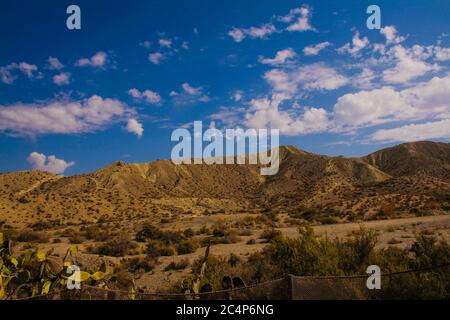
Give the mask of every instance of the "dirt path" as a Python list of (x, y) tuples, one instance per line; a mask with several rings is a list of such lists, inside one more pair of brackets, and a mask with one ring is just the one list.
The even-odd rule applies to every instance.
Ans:
[(15, 194), (15, 196), (19, 197), (24, 195), (30, 192), (39, 187), (44, 183), (53, 180), (59, 179), (62, 178), (58, 176), (56, 177), (51, 177), (40, 180), (36, 182), (28, 188), (20, 191)]
[[(385, 231), (389, 229), (404, 228), (412, 227), (416, 226), (429, 227), (437, 226), (441, 227), (450, 225), (450, 215), (441, 215), (439, 216), (431, 216), (407, 218), (385, 220), (369, 221), (358, 223), (348, 223), (314, 226), (313, 228), (316, 233), (320, 235), (341, 236), (346, 236), (349, 232), (358, 230), (362, 226), (374, 230)], [(282, 228), (283, 235), (294, 237), (297, 235), (297, 228)]]
[[(343, 238), (347, 236), (353, 231), (359, 230), (361, 226), (378, 232), (378, 247), (386, 247), (392, 245), (400, 247), (408, 247), (415, 241), (415, 237), (422, 232), (436, 236), (450, 242), (450, 215), (442, 215), (438, 216), (433, 216), (419, 217), (396, 219), (374, 221), (370, 221), (359, 223), (348, 223), (329, 225), (314, 226), (313, 228), (316, 234), (333, 238)], [(298, 236), (297, 228), (288, 227), (280, 229), (285, 236), (292, 237)]]

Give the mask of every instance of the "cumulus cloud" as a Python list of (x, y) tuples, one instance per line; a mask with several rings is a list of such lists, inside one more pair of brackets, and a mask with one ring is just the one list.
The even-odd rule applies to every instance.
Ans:
[(303, 53), (307, 56), (312, 56), (317, 55), (321, 52), (320, 51), (331, 45), (331, 43), (327, 41), (328, 42), (322, 42), (315, 45), (308, 46), (303, 49)]
[(0, 130), (10, 134), (22, 136), (29, 136), (33, 137), (37, 135), (54, 133), (59, 134), (74, 134), (88, 132), (93, 132), (101, 129), (108, 125), (122, 120), (130, 115), (134, 114), (134, 111), (118, 100), (106, 98), (96, 95), (94, 95), (89, 98), (81, 101), (58, 100), (42, 103), (25, 104), (20, 102), (9, 105), (0, 106)]
[(442, 78), (436, 77), (427, 82), (419, 84), (403, 90), (397, 90), (391, 87), (384, 87), (368, 91), (362, 91), (350, 94), (346, 94), (338, 99), (337, 103), (333, 106), (334, 116), (334, 124), (337, 129), (351, 130), (359, 128), (379, 125), (387, 123), (405, 121), (421, 121), (429, 119), (446, 118), (450, 118), (450, 92), (448, 89), (450, 86), (450, 75)]
[(364, 49), (369, 43), (369, 41), (367, 37), (360, 37), (360, 34), (357, 30), (354, 35), (352, 39), (352, 43), (347, 43), (342, 47), (338, 49), (338, 53), (343, 54), (347, 53), (353, 56), (357, 56), (363, 48)]
[(192, 86), (188, 83), (183, 83), (182, 85), (182, 89), (187, 93), (190, 95), (200, 95), (202, 90), (202, 88), (200, 87), (194, 87)]
[(435, 58), (440, 61), (445, 61), (450, 60), (450, 48), (443, 48), (438, 46), (434, 48), (434, 50)]
[(106, 64), (108, 56), (105, 52), (100, 51), (90, 58), (83, 58), (79, 59), (76, 63), (76, 66), (85, 67), (90, 66), (88, 67), (100, 68), (104, 66)]
[(411, 124), (391, 129), (381, 129), (377, 131), (371, 135), (371, 141), (380, 142), (407, 142), (424, 140), (433, 139), (446, 138), (450, 138), (450, 119), (446, 119), (444, 120), (436, 121), (419, 124)]
[(56, 158), (56, 156), (52, 155), (48, 156), (48, 157), (44, 154), (36, 152), (31, 152), (27, 159), (27, 160), (32, 166), (33, 169), (43, 171), (49, 172), (55, 174), (63, 174), (66, 169), (76, 164), (72, 160), (71, 162), (67, 162), (64, 160)]
[(57, 85), (59, 86), (66, 85), (70, 84), (70, 80), (71, 74), (67, 72), (63, 72), (63, 73), (58, 74), (54, 76), (53, 77), (53, 82)]
[(242, 29), (234, 27), (228, 33), (229, 36), (236, 42), (240, 42), (245, 39), (246, 35), (244, 31), (246, 29)]
[(203, 92), (203, 87), (195, 87), (187, 83), (183, 83), (181, 86), (182, 91), (178, 92), (172, 90), (170, 94), (175, 104), (179, 105), (183, 105), (192, 104), (198, 102), (207, 102), (211, 100), (209, 96)]
[(33, 73), (37, 71), (38, 69), (38, 67), (36, 65), (27, 63), (25, 62), (20, 62), (18, 66), (19, 70), (23, 73), (29, 78), (31, 78), (33, 77)]
[(38, 71), (38, 67), (36, 65), (27, 63), (28, 62), (23, 62), (17, 63), (13, 62), (8, 65), (0, 67), (0, 79), (3, 83), (8, 84), (12, 84), (17, 78), (14, 71), (18, 70), (30, 79), (42, 76)]
[(277, 69), (273, 69), (265, 73), (265, 78), (277, 93), (282, 93), (287, 97), (291, 97), (300, 89), (311, 91), (314, 90), (333, 90), (341, 87), (347, 84), (349, 80), (347, 77), (341, 74), (335, 69), (327, 66), (321, 63), (317, 63), (313, 64), (307, 65), (288, 71), (284, 71)]
[(258, 39), (267, 39), (271, 34), (286, 31), (292, 32), (317, 31), (310, 23), (311, 15), (311, 9), (304, 5), (303, 7), (291, 9), (287, 15), (275, 17), (280, 22), (287, 24), (287, 27), (279, 29), (274, 25), (273, 21), (256, 26), (245, 28), (234, 27), (228, 31), (228, 35), (236, 42), (242, 42), (245, 38)]
[(395, 61), (395, 67), (383, 70), (383, 79), (389, 83), (403, 83), (424, 75), (432, 71), (437, 71), (440, 69), (438, 65), (428, 63), (423, 60), (427, 58), (432, 54), (427, 52), (424, 48), (418, 45), (413, 47), (409, 50), (400, 45), (394, 46), (389, 53)]
[(279, 20), (285, 23), (290, 23), (286, 29), (286, 30), (291, 31), (303, 32), (306, 31), (311, 31), (315, 30), (311, 25), (310, 21), (311, 15), (311, 11), (308, 7), (304, 6), (300, 8), (291, 9), (287, 15), (279, 17)]
[[(280, 129), (282, 134), (293, 135), (327, 132), (347, 133), (356, 131), (364, 128), (377, 127), (388, 124), (402, 124), (398, 128), (379, 129), (370, 137), (369, 141), (412, 141), (436, 138), (443, 138), (450, 137), (450, 128), (449, 124), (450, 116), (450, 75), (441, 78), (437, 77), (402, 90), (387, 86), (375, 89), (346, 94), (339, 98), (330, 111), (315, 107), (305, 107), (301, 108), (295, 103), (289, 108), (285, 108), (287, 104), (286, 94), (278, 94), (275, 89), (272, 98), (252, 99), (248, 108), (222, 108), (221, 112), (210, 117), (211, 119), (218, 120), (228, 123), (244, 123), (247, 127), (258, 128), (272, 127)], [(280, 108), (283, 103), (284, 108)]]
[(159, 64), (166, 58), (164, 54), (159, 52), (152, 52), (154, 53), (150, 53), (148, 57), (149, 61), (154, 64), (157, 65)]
[(295, 135), (319, 132), (326, 130), (329, 122), (327, 112), (321, 108), (304, 108), (298, 115), (291, 112), (280, 110), (280, 102), (282, 101), (275, 98), (270, 99), (264, 98), (262, 99), (255, 99), (250, 102), (250, 108), (245, 115), (245, 123), (247, 127), (256, 128), (267, 128), (269, 127), (279, 129), (282, 134), (289, 135)]
[(171, 39), (167, 39), (161, 38), (160, 40), (159, 38), (159, 42), (158, 40), (160, 46), (170, 48), (172, 45), (172, 41)]
[(49, 56), (51, 57), (48, 58), (48, 64), (47, 68), (51, 70), (59, 70), (65, 67), (64, 66), (61, 62), (60, 62), (58, 58)]
[(241, 101), (241, 100), (243, 96), (243, 92), (240, 90), (236, 90), (232, 95), (232, 99), (237, 102)]
[(8, 84), (12, 84), (15, 80), (17, 78), (11, 71), (15, 69), (14, 65), (16, 64), (11, 64), (9, 65), (0, 67), (0, 78), (3, 83)]
[(160, 94), (154, 91), (148, 89), (143, 91), (142, 92), (135, 88), (133, 88), (128, 90), (129, 95), (136, 99), (142, 99), (151, 104), (157, 104), (161, 103), (161, 98)]
[(275, 26), (271, 23), (267, 23), (257, 27), (241, 28), (233, 27), (227, 34), (236, 42), (241, 42), (247, 37), (254, 39), (266, 39), (268, 36), (277, 31)]
[(291, 48), (286, 48), (288, 49), (281, 50), (277, 52), (275, 57), (273, 58), (269, 58), (259, 57), (259, 62), (263, 64), (278, 65), (286, 63), (296, 56), (296, 55), (295, 51)]
[(129, 119), (126, 126), (126, 130), (131, 133), (135, 134), (138, 138), (142, 137), (144, 129), (143, 128), (142, 124), (137, 121), (136, 119), (132, 118), (133, 119)]
[(380, 29), (380, 33), (385, 36), (387, 45), (394, 44), (398, 44), (404, 41), (406, 39), (403, 37), (398, 35), (398, 33), (395, 27), (396, 26), (386, 26)]
[(374, 71), (369, 68), (365, 67), (363, 67), (360, 73), (356, 74), (352, 79), (352, 83), (355, 87), (363, 89), (368, 89), (373, 87), (374, 86), (373, 82), (376, 77), (377, 77)]

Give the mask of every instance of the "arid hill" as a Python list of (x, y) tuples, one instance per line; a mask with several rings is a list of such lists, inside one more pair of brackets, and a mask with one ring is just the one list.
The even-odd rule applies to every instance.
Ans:
[(441, 143), (425, 141), (413, 143), (407, 143), (378, 151), (363, 158), (364, 161), (395, 177), (415, 175), (422, 174), (449, 181), (450, 177), (450, 144), (446, 143)]
[(413, 214), (417, 215), (434, 214), (449, 212), (450, 204), (450, 143), (417, 142), (384, 149), (362, 158), (329, 157), (306, 152), (291, 146), (280, 147), (280, 170), (275, 176), (261, 176), (258, 165), (175, 165), (169, 160), (162, 160), (149, 163), (137, 164), (114, 163), (93, 173), (64, 177), (36, 171), (30, 171), (0, 174), (0, 219), (12, 225), (26, 225), (38, 221), (52, 221), (57, 224), (78, 223), (85, 221), (114, 220), (150, 218), (158, 219), (184, 214), (199, 215), (223, 212), (231, 213), (262, 212), (284, 213), (307, 219), (316, 219), (333, 216), (343, 221), (359, 219), (371, 219), (386, 218)]

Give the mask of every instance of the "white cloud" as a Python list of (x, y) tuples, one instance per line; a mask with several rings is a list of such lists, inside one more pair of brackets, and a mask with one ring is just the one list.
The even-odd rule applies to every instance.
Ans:
[(290, 48), (286, 48), (288, 49), (281, 50), (277, 52), (275, 57), (273, 58), (265, 58), (261, 57), (259, 58), (259, 62), (263, 64), (277, 65), (286, 63), (288, 61), (296, 56), (296, 54), (294, 50)]
[(439, 70), (439, 66), (435, 64), (431, 65), (421, 59), (427, 58), (427, 54), (421, 46), (415, 46), (410, 50), (405, 49), (402, 45), (397, 45), (391, 49), (389, 53), (394, 59), (396, 64), (393, 68), (387, 69), (383, 71), (383, 79), (389, 83), (403, 83), (433, 71)]
[(316, 30), (310, 25), (311, 12), (309, 8), (305, 6), (299, 8), (291, 9), (289, 13), (285, 16), (279, 17), (279, 20), (285, 23), (290, 23), (286, 30), (291, 31), (297, 31), (302, 32), (307, 31), (311, 31)]
[(369, 41), (367, 37), (363, 37), (363, 38), (360, 37), (360, 33), (357, 31), (353, 37), (352, 39), (352, 43), (347, 43), (342, 47), (338, 49), (338, 53), (343, 54), (348, 53), (353, 56), (357, 56), (361, 50), (365, 48), (369, 43)]
[(241, 90), (237, 90), (233, 93), (232, 98), (233, 100), (237, 102), (241, 101), (241, 100), (243, 96), (243, 92)]
[(270, 23), (267, 24), (265, 24), (258, 27), (250, 27), (247, 31), (247, 35), (251, 38), (256, 38), (263, 39), (267, 38), (267, 36), (277, 31), (274, 25)]
[(197, 95), (201, 94), (201, 87), (193, 87), (188, 83), (183, 83), (182, 86), (183, 90), (190, 95)]
[(305, 47), (303, 50), (303, 53), (307, 56), (309, 56), (318, 55), (320, 51), (331, 45), (331, 43), (327, 41), (327, 42), (318, 43), (318, 44)]
[(353, 79), (353, 85), (358, 88), (367, 89), (373, 87), (373, 81), (376, 77), (376, 75), (374, 71), (366, 67), (364, 67), (359, 74), (355, 75)]
[(450, 60), (450, 48), (443, 48), (438, 46), (434, 48), (435, 52), (435, 56), (437, 60), (441, 61), (445, 61)]
[(188, 83), (183, 83), (181, 86), (182, 90), (181, 92), (171, 91), (170, 94), (175, 104), (180, 105), (185, 105), (194, 103), (199, 102), (207, 102), (211, 100), (209, 96), (203, 92), (203, 87), (194, 87)]
[(450, 119), (440, 120), (441, 121), (428, 122), (420, 124), (413, 124), (402, 126), (397, 128), (389, 129), (381, 129), (375, 132), (371, 137), (371, 141), (382, 142), (407, 142), (443, 138), (450, 138)]
[(44, 154), (36, 152), (31, 152), (27, 159), (27, 160), (32, 166), (33, 169), (43, 171), (49, 172), (55, 174), (63, 174), (66, 169), (76, 164), (72, 160), (71, 162), (67, 162), (61, 159), (57, 159), (56, 156), (52, 155), (48, 156), (48, 157)]
[(387, 26), (380, 29), (380, 33), (385, 36), (387, 45), (394, 44), (398, 44), (404, 41), (406, 39), (403, 37), (398, 35), (398, 33), (395, 27), (396, 26)]
[(87, 99), (82, 101), (77, 101), (57, 100), (44, 103), (24, 104), (19, 102), (11, 105), (0, 106), (0, 130), (10, 134), (22, 136), (34, 136), (42, 134), (72, 134), (97, 131), (112, 123), (120, 121), (135, 112), (119, 100), (111, 99), (94, 95)]
[(38, 72), (38, 68), (36, 65), (27, 63), (28, 62), (23, 62), (17, 63), (13, 62), (8, 65), (0, 67), (0, 79), (3, 83), (7, 84), (11, 84), (18, 78), (14, 73), (15, 70), (18, 70), (28, 77), (30, 79), (41, 76), (42, 75)]
[(253, 39), (257, 38), (260, 39), (265, 39), (271, 34), (277, 31), (274, 25), (270, 23), (267, 23), (262, 25), (258, 27), (243, 28), (239, 28), (233, 27), (228, 33), (229, 36), (236, 42), (240, 42), (244, 40), (247, 36)]
[(64, 65), (60, 62), (58, 58), (49, 56), (51, 57), (48, 58), (48, 69), (53, 70), (58, 70), (64, 68)]
[(135, 88), (131, 88), (133, 89), (128, 90), (129, 95), (136, 99), (143, 99), (147, 102), (151, 104), (158, 104), (162, 101), (160, 94), (154, 91), (148, 89), (143, 91), (142, 92)]
[[(285, 110), (280, 109), (281, 102), (286, 101), (287, 94), (278, 94), (274, 87), (274, 93), (271, 99), (266, 98), (252, 100), (248, 109), (223, 109), (219, 114), (211, 116), (211, 119), (239, 123), (239, 115), (243, 115), (245, 126), (259, 128), (269, 127), (281, 129), (282, 134), (293, 135), (326, 132), (338, 132), (343, 133), (354, 132), (359, 129), (384, 125), (390, 123), (404, 123), (402, 127), (391, 129), (381, 129), (371, 136), (371, 141), (411, 141), (425, 139), (449, 137), (450, 133), (449, 121), (450, 117), (450, 75), (441, 78), (436, 77), (428, 81), (400, 90), (390, 87), (384, 87), (377, 89), (362, 91), (341, 96), (329, 112), (322, 108), (305, 107), (300, 109), (296, 104)], [(288, 81), (278, 74), (278, 84)], [(371, 77), (371, 71), (366, 70), (367, 75)], [(279, 91), (287, 91), (283, 87)], [(425, 121), (429, 122), (417, 124)]]
[(21, 62), (18, 67), (21, 72), (25, 74), (28, 78), (32, 78), (33, 76), (33, 72), (35, 72), (39, 69), (38, 68), (37, 66), (33, 64), (29, 64), (25, 62)]
[(319, 108), (304, 108), (299, 115), (291, 112), (280, 110), (279, 107), (281, 101), (273, 98), (271, 99), (264, 98), (250, 101), (250, 108), (245, 115), (245, 126), (252, 128), (267, 128), (269, 127), (279, 129), (282, 134), (289, 135), (295, 135), (319, 132), (326, 130), (328, 126), (328, 116), (326, 110)]
[(53, 77), (53, 82), (57, 85), (59, 86), (66, 85), (70, 84), (70, 78), (71, 74), (67, 72), (63, 72), (63, 73), (58, 74), (54, 76)]
[(181, 49), (182, 48), (186, 50), (187, 50), (191, 47), (189, 47), (189, 42), (187, 41), (183, 41), (181, 45)]
[(138, 138), (142, 137), (144, 129), (143, 128), (142, 124), (137, 121), (136, 119), (132, 118), (133, 119), (129, 119), (126, 126), (126, 130), (131, 133), (135, 134)]
[[(282, 16), (278, 16), (278, 21), (282, 22), (289, 25), (284, 30), (292, 32), (296, 31), (300, 32), (309, 31), (317, 31), (313, 26), (312, 28), (310, 21), (311, 15), (311, 11), (309, 7), (303, 5), (303, 7), (291, 9), (287, 15)], [(272, 34), (277, 32), (281, 32), (283, 30), (278, 30), (276, 26), (271, 22), (269, 22), (256, 27), (254, 26), (247, 28), (242, 28), (234, 27), (228, 31), (228, 35), (236, 42), (240, 42), (248, 37), (254, 39), (266, 39)]]
[(17, 77), (13, 75), (12, 70), (15, 68), (11, 67), (14, 65), (12, 64), (9, 65), (0, 67), (0, 78), (3, 83), (8, 84), (12, 84), (15, 80)]
[(97, 68), (103, 67), (106, 63), (108, 58), (107, 54), (104, 52), (100, 51), (90, 58), (83, 58), (79, 59), (76, 63), (76, 66), (85, 67), (87, 66)]
[(149, 54), (148, 58), (150, 62), (156, 65), (160, 64), (165, 58), (165, 55), (159, 52), (154, 52)]
[(265, 73), (264, 77), (267, 82), (271, 85), (275, 93), (285, 95), (286, 98), (292, 97), (296, 93), (298, 84), (293, 80), (291, 76), (288, 72), (277, 69), (273, 69)]
[(316, 90), (333, 90), (341, 87), (345, 85), (349, 82), (349, 79), (339, 73), (333, 68), (327, 66), (321, 63), (316, 63), (314, 64), (306, 65), (290, 71), (284, 71), (277, 69), (273, 69), (265, 73), (265, 78), (273, 88), (276, 93), (282, 93), (286, 98), (291, 97), (300, 89), (311, 91)]
[(171, 48), (172, 44), (172, 40), (171, 39), (167, 39), (161, 38), (163, 39), (159, 39), (159, 42), (160, 46), (164, 47)]
[(334, 124), (337, 129), (350, 130), (378, 125), (387, 123), (403, 121), (421, 121), (429, 119), (439, 119), (450, 118), (450, 89), (450, 75), (443, 78), (436, 77), (428, 81), (403, 90), (397, 90), (391, 87), (385, 87), (368, 91), (362, 91), (351, 94), (347, 94), (339, 98), (333, 108), (334, 112)]
[(232, 37), (235, 42), (240, 42), (245, 39), (246, 35), (245, 34), (244, 29), (240, 29), (235, 27), (229, 31), (228, 34), (231, 38)]

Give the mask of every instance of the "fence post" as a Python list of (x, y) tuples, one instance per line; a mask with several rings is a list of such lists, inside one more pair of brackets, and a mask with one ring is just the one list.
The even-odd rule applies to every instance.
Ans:
[(289, 290), (289, 298), (290, 300), (294, 300), (293, 297), (294, 283), (294, 279), (292, 274), (288, 274), (287, 278), (288, 282)]

